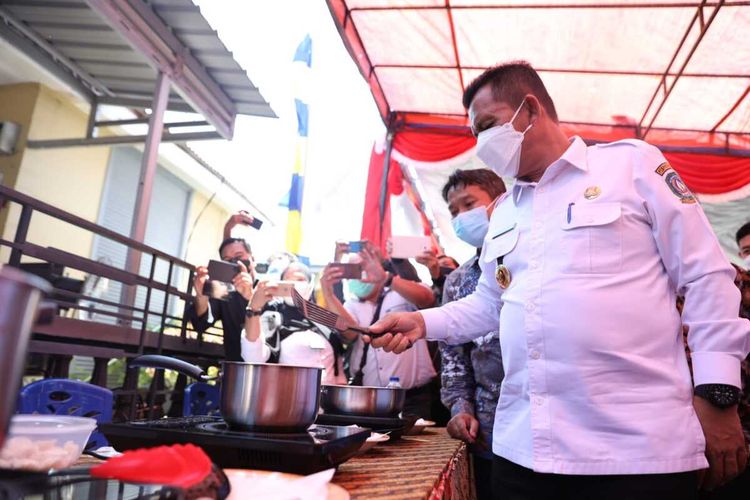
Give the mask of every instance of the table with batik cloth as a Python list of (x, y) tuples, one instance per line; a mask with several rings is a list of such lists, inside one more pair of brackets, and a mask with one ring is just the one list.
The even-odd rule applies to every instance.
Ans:
[(364, 455), (351, 459), (340, 466), (332, 482), (343, 487), (350, 493), (352, 499), (386, 499), (391, 500), (404, 499), (448, 499), (459, 500), (475, 498), (473, 481), (471, 475), (468, 452), (465, 444), (449, 437), (444, 428), (429, 429), (417, 436), (407, 436), (401, 439), (377, 445)]

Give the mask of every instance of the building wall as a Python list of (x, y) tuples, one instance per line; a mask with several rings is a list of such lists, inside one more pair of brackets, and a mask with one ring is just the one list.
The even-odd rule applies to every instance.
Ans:
[[(21, 130), (16, 147), (15, 155), (0, 155), (0, 175), (2, 175), (2, 184), (11, 187), (15, 186), (22, 160), (34, 108), (40, 88), (38, 84), (17, 84), (0, 86), (0, 121), (10, 121), (20, 124)], [(0, 212), (0, 229), (5, 229), (10, 207), (5, 207)], [(12, 233), (5, 230), (0, 231), (0, 235), (7, 239), (8, 234), (14, 234), (15, 228), (14, 224)], [(9, 251), (2, 249), (0, 255), (3, 260), (7, 261)], [(17, 211), (15, 217), (10, 218), (14, 220), (18, 218)]]
[(212, 202), (195, 223), (197, 217), (208, 201), (208, 197), (199, 193), (194, 193), (191, 204), (190, 213), (188, 220), (186, 237), (190, 234), (191, 228), (193, 233), (187, 248), (186, 260), (197, 265), (206, 265), (209, 260), (219, 258), (218, 248), (223, 238), (223, 227), (229, 216), (229, 212)]
[[(76, 105), (71, 96), (56, 92), (38, 83), (25, 83), (16, 85), (0, 86), (0, 120), (9, 120), (21, 124), (22, 130), (16, 154), (0, 158), (0, 171), (3, 175), (2, 183), (7, 186), (95, 223), (99, 220), (99, 214), (111, 148), (102, 146), (46, 149), (25, 149), (27, 137), (35, 140), (60, 138), (85, 137), (88, 115)], [(82, 256), (92, 256), (93, 234), (39, 213), (35, 213), (32, 218), (27, 241), (43, 246), (50, 246)], [(188, 262), (202, 263), (215, 256), (228, 210), (213, 202), (202, 214), (186, 252)], [(13, 204), (0, 213), (0, 233), (4, 239), (13, 240), (21, 207)], [(192, 186), (194, 190), (188, 216), (187, 234), (207, 200), (199, 186)], [(0, 262), (7, 262), (10, 251), (3, 247), (0, 251)], [(69, 275), (80, 278), (80, 273), (70, 270)]]
[[(90, 221), (96, 221), (99, 209), (110, 149), (102, 147), (80, 147), (74, 148), (39, 149), (25, 149), (14, 187), (16, 190)], [(37, 97), (31, 118), (28, 137), (35, 140), (71, 137), (83, 137), (86, 131), (87, 115), (74, 105), (70, 97), (37, 84), (29, 84), (38, 87)], [(32, 219), (27, 240), (42, 246), (50, 246), (79, 255), (87, 256), (91, 254), (93, 234), (40, 213), (35, 213)], [(13, 211), (20, 212), (20, 207), (14, 206), (3, 233), (6, 240), (15, 234), (17, 218)]]

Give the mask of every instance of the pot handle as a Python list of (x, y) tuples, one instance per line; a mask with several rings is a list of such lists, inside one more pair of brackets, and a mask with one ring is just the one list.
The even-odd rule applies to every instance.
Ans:
[(141, 355), (130, 360), (128, 367), (144, 367), (162, 369), (168, 369), (173, 370), (185, 375), (201, 381), (211, 380), (214, 377), (208, 377), (202, 368), (198, 366), (179, 359), (160, 355)]
[(38, 305), (37, 312), (35, 323), (36, 326), (43, 325), (48, 325), (52, 323), (57, 313), (58, 308), (56, 303), (49, 301), (43, 301)]

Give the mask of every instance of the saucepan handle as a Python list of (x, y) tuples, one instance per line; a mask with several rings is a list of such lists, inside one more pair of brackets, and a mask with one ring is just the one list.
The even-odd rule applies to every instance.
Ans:
[(37, 314), (35, 322), (36, 326), (43, 325), (47, 325), (52, 323), (54, 319), (57, 314), (58, 307), (56, 303), (49, 301), (42, 301), (39, 305), (37, 309)]
[(130, 360), (129, 367), (141, 367), (173, 370), (190, 377), (202, 381), (207, 381), (216, 378), (207, 376), (203, 369), (200, 367), (179, 359), (160, 355), (142, 355)]

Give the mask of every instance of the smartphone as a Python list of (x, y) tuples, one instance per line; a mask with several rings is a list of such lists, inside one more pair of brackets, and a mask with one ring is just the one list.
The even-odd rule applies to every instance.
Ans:
[(257, 230), (259, 230), (263, 224), (263, 221), (257, 218), (258, 217), (253, 217), (253, 222), (250, 224), (249, 225)]
[(239, 264), (232, 262), (219, 261), (215, 260), (210, 260), (208, 266), (208, 273), (210, 280), (218, 281), (227, 283), (231, 283), (236, 275), (240, 273), (241, 271)]
[(272, 293), (273, 297), (292, 297), (295, 283), (294, 281), (272, 281), (268, 281), (268, 288), (273, 287), (274, 289)]
[(349, 252), (354, 253), (358, 253), (364, 250), (366, 242), (367, 241), (361, 240), (359, 241), (352, 241), (348, 243), (349, 247)]
[(342, 270), (342, 278), (347, 279), (362, 279), (362, 267), (360, 263), (332, 263), (329, 265), (333, 268), (337, 268)]
[(388, 246), (390, 258), (413, 258), (429, 250), (432, 244), (430, 236), (392, 236)]
[(201, 292), (203, 295), (213, 299), (223, 300), (227, 300), (230, 293), (234, 290), (234, 286), (230, 283), (214, 280), (207, 280), (205, 283)]
[(255, 269), (256, 273), (261, 274), (265, 274), (267, 273), (269, 268), (269, 264), (267, 263), (258, 263), (255, 265)]

